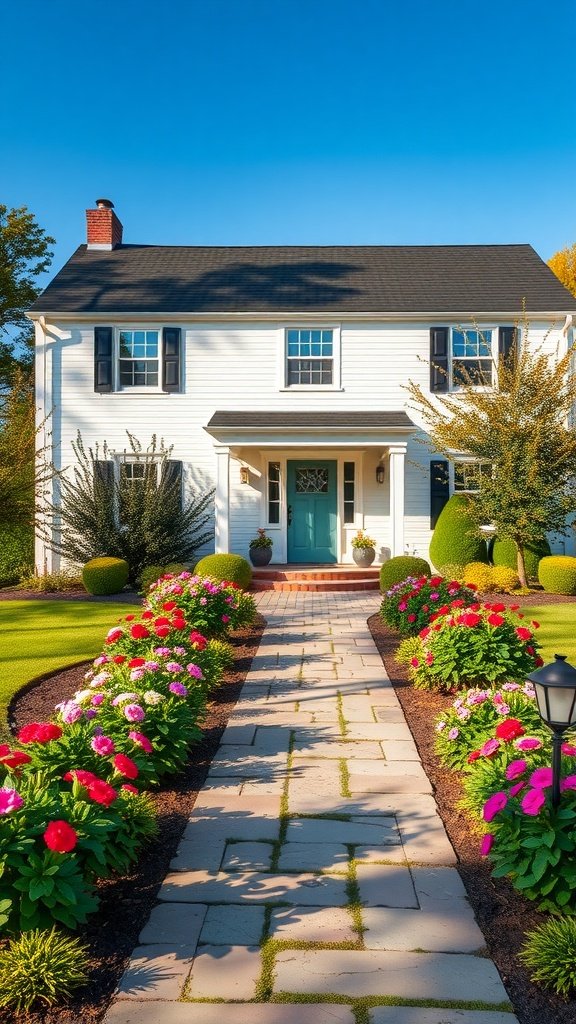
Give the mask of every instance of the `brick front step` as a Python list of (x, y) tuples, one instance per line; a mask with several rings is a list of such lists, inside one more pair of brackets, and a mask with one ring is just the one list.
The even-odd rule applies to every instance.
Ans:
[(337, 592), (375, 590), (379, 590), (379, 567), (366, 569), (344, 566), (331, 567), (327, 566), (300, 568), (293, 567), (285, 569), (278, 567), (254, 569), (252, 591), (326, 592), (333, 591)]

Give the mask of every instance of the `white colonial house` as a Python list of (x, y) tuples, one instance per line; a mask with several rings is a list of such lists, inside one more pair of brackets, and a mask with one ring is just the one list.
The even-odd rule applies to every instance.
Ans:
[[(273, 539), (273, 563), (351, 563), (351, 538), (360, 527), (376, 539), (378, 562), (406, 551), (426, 556), (434, 521), (450, 492), (471, 487), (465, 456), (454, 466), (416, 441), (424, 426), (409, 409), (404, 384), (412, 379), (433, 392), (458, 388), (463, 366), (478, 376), (480, 387), (494, 384), (494, 360), (513, 343), (524, 302), (533, 344), (545, 344), (562, 355), (572, 342), (576, 302), (529, 245), (407, 246), (302, 246), (214, 247), (123, 244), (122, 227), (108, 200), (87, 211), (88, 237), (31, 307), (29, 315), (35, 321), (37, 398), (40, 420), (50, 413), (48, 439), (56, 466), (73, 465), (72, 443), (80, 429), (86, 447), (106, 440), (115, 472), (131, 472), (125, 453), (128, 430), (146, 446), (153, 432), (171, 446), (185, 490), (202, 491), (215, 486), (214, 550), (247, 554), (250, 539), (264, 526)], [(55, 556), (39, 540), (36, 565), (52, 568)], [(558, 541), (557, 550), (573, 553), (573, 541)]]

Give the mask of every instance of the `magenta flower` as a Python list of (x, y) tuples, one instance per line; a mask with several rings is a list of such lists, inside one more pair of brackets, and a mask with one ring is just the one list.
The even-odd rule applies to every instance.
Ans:
[(500, 749), (500, 744), (498, 740), (494, 738), (491, 738), (483, 744), (483, 745), (480, 749), (480, 755), (486, 757), (492, 756), (494, 754)]
[(198, 679), (202, 679), (203, 675), (202, 671), (199, 666), (193, 663), (191, 663), (186, 666), (188, 674), (191, 676)]
[(145, 752), (149, 753), (153, 751), (153, 746), (149, 739), (143, 734), (139, 732), (135, 731), (130, 731), (128, 734), (129, 739), (138, 744)]
[(159, 670), (160, 666), (158, 662), (154, 661), (146, 661), (143, 667), (149, 671), (155, 671)]
[(568, 756), (576, 756), (576, 746), (569, 743), (562, 743), (562, 753)]
[(542, 789), (530, 789), (525, 795), (521, 802), (522, 809), (525, 814), (533, 816), (537, 816), (545, 801), (545, 795)]
[(576, 789), (576, 775), (570, 775), (561, 780), (560, 787), (561, 791), (570, 790)]
[(102, 756), (108, 756), (115, 752), (115, 745), (112, 739), (103, 735), (95, 735), (91, 741), (91, 747), (96, 753)]
[(165, 657), (169, 656), (171, 652), (169, 647), (158, 647), (154, 649), (153, 653), (161, 657)]
[(512, 780), (523, 774), (527, 768), (527, 762), (524, 760), (515, 760), (509, 764), (506, 770), (506, 780)]
[(488, 833), (483, 836), (480, 847), (480, 856), (487, 856), (490, 852), (494, 844), (495, 839), (494, 835)]
[(483, 819), (487, 822), (491, 822), (496, 815), (500, 811), (505, 807), (508, 801), (507, 794), (501, 791), (492, 795), (484, 804), (482, 813)]
[(169, 672), (178, 673), (183, 671), (183, 667), (179, 663), (175, 662), (167, 662), (165, 667)]
[(543, 741), (535, 737), (523, 737), (517, 740), (516, 740), (514, 744), (517, 749), (521, 751), (529, 751), (539, 749), (543, 746)]
[(510, 707), (507, 703), (499, 702), (497, 709), (498, 714), (504, 716), (508, 715), (510, 711)]
[[(221, 621), (225, 624), (229, 622), (230, 620), (230, 616), (226, 615), (222, 615), (221, 617)], [(416, 617), (417, 616), (408, 616), (409, 621), (414, 621)]]
[(400, 604), (399, 602), (398, 609), (399, 611), (403, 612), (407, 609), (407, 605), (405, 602), (401, 602)]
[(10, 787), (0, 787), (0, 814), (8, 814), (20, 809), (25, 804), (23, 800), (16, 790)]
[(531, 786), (537, 789), (542, 789), (551, 786), (553, 773), (551, 767), (542, 767), (535, 770), (530, 777), (529, 781)]
[(145, 717), (145, 713), (142, 707), (137, 704), (128, 704), (123, 708), (123, 712), (126, 718), (129, 722), (138, 722), (143, 721)]
[(522, 781), (516, 783), (510, 788), (509, 795), (512, 797), (514, 797), (526, 787), (527, 783)]
[(187, 688), (182, 684), (178, 682), (173, 682), (169, 684), (169, 690), (176, 695), (184, 697), (187, 696), (188, 692)]

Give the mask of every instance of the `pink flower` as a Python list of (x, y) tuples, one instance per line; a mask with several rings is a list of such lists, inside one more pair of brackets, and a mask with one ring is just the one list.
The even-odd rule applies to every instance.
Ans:
[(153, 750), (153, 746), (149, 739), (143, 734), (139, 732), (135, 731), (130, 731), (128, 734), (129, 739), (136, 743), (147, 753), (151, 753)]
[(430, 600), (433, 601), (437, 601), (439, 598), (439, 593), (435, 591), (430, 594)]
[(455, 728), (450, 729), (447, 735), (448, 735), (448, 739), (453, 740), (454, 740), (459, 736), (459, 732), (458, 728), (454, 727)]
[(106, 637), (106, 643), (113, 644), (118, 640), (124, 635), (124, 631), (120, 627), (116, 627), (109, 631)]
[(480, 749), (480, 755), (484, 757), (489, 757), (496, 753), (500, 748), (500, 744), (498, 740), (494, 738), (491, 738), (483, 744), (483, 745)]
[(523, 774), (527, 768), (527, 762), (524, 760), (517, 760), (510, 762), (506, 770), (506, 780), (512, 780)]
[(514, 746), (521, 751), (529, 751), (539, 749), (543, 746), (543, 741), (535, 737), (524, 737), (515, 741)]
[(487, 822), (491, 822), (496, 815), (496, 814), (506, 807), (508, 800), (507, 794), (501, 791), (494, 794), (485, 802), (482, 813), (483, 819)]
[(541, 789), (546, 788), (552, 785), (553, 775), (551, 767), (542, 767), (535, 770), (530, 777), (529, 781), (531, 786), (537, 789)]
[(414, 668), (418, 668), (419, 664), (420, 664), (419, 660), (417, 657), (413, 657), (410, 662), (410, 663)]
[(516, 783), (510, 788), (509, 795), (512, 797), (514, 797), (526, 787), (527, 783), (522, 781)]
[(124, 715), (129, 722), (138, 722), (143, 721), (145, 717), (145, 713), (142, 707), (137, 704), (127, 704), (123, 709)]
[(173, 694), (184, 697), (187, 696), (188, 692), (187, 688), (182, 684), (178, 682), (171, 682), (168, 688)]
[(483, 836), (480, 847), (480, 856), (487, 856), (490, 852), (494, 844), (495, 839), (494, 835), (488, 833)]
[[(226, 615), (222, 615), (221, 617), (221, 621), (225, 624), (229, 622), (230, 620), (230, 616)], [(416, 617), (415, 615), (412, 619), (409, 615), (408, 617), (409, 621), (414, 621)]]
[(545, 801), (545, 795), (542, 789), (530, 789), (525, 795), (521, 802), (522, 809), (525, 814), (533, 816), (537, 816)]
[(103, 756), (107, 756), (115, 752), (115, 744), (111, 738), (101, 735), (92, 737), (91, 746), (96, 753)]
[(72, 724), (80, 719), (83, 714), (83, 710), (79, 705), (72, 701), (68, 701), (61, 706), (61, 716), (63, 721), (67, 724)]
[(133, 794), (138, 794), (138, 789), (134, 786), (132, 784), (126, 783), (121, 786), (121, 790)]
[(105, 698), (104, 699), (104, 694), (97, 694), (93, 696), (91, 700), (91, 704), (95, 706), (98, 706), (102, 704)]
[(568, 756), (576, 756), (576, 746), (568, 743), (562, 743), (562, 753)]
[(23, 806), (24, 801), (14, 788), (4, 786), (0, 788), (0, 814), (5, 815), (18, 810)]
[(398, 606), (398, 610), (402, 612), (406, 611), (407, 607), (407, 606), (406, 602), (400, 602)]
[(191, 676), (198, 679), (202, 679), (203, 675), (202, 671), (199, 666), (193, 663), (191, 663), (186, 666), (188, 674)]
[(576, 775), (570, 775), (561, 780), (560, 787), (561, 791), (570, 790), (576, 789)]

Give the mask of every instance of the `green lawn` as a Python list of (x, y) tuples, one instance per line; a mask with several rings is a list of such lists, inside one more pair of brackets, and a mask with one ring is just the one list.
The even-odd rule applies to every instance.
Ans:
[(536, 605), (519, 609), (527, 619), (533, 619), (539, 622), (541, 627), (537, 632), (537, 637), (542, 646), (541, 653), (545, 663), (553, 661), (555, 653), (567, 655), (568, 661), (576, 666), (576, 603), (562, 604)]
[(6, 712), (13, 695), (27, 683), (37, 677), (94, 657), (101, 651), (105, 634), (120, 618), (131, 610), (129, 605), (117, 602), (103, 603), (57, 600), (38, 600), (0, 602), (0, 732), (6, 736)]

